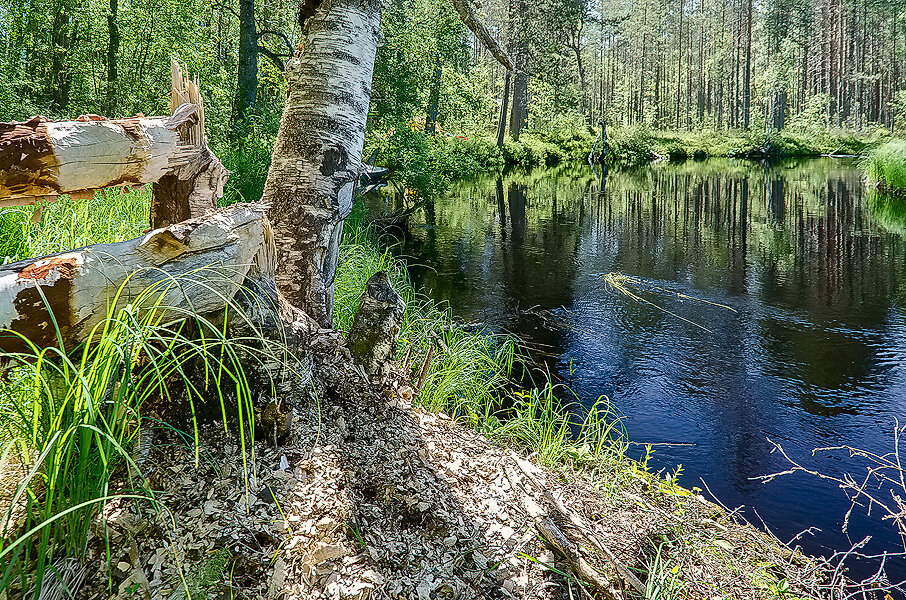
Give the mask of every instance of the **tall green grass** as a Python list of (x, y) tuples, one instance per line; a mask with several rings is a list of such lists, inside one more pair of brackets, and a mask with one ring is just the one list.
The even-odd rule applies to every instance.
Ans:
[[(166, 418), (169, 410), (189, 413), (198, 439), (196, 412), (203, 403), (215, 403), (226, 427), (228, 413), (238, 415), (240, 444), (251, 452), (254, 432), (252, 394), (245, 370), (256, 363), (274, 359), (268, 353), (285, 351), (258, 337), (232, 338), (222, 324), (161, 303), (168, 291), (187, 282), (170, 279), (148, 289), (123, 308), (111, 308), (106, 318), (90, 332), (86, 342), (75, 348), (49, 347), (40, 349), (26, 340), (28, 351), (0, 355), (11, 376), (0, 388), (0, 439), (4, 444), (4, 458), (22, 465), (28, 474), (18, 482), (2, 522), (0, 544), (0, 592), (7, 589), (39, 596), (48, 569), (54, 569), (65, 556), (76, 569), (85, 555), (91, 522), (106, 501), (121, 496), (152, 499), (152, 493), (144, 487), (132, 455), (143, 420), (143, 409), (149, 402)], [(204, 280), (205, 272), (194, 273), (193, 286)]]
[(869, 180), (879, 187), (881, 191), (891, 193), (906, 193), (906, 140), (893, 140), (878, 147), (870, 153), (866, 162), (866, 170)]
[(38, 256), (100, 243), (108, 243), (139, 237), (149, 226), (150, 190), (124, 192), (117, 187), (97, 192), (92, 199), (78, 200), (64, 199), (44, 205), (39, 215), (35, 206), (6, 208), (0, 209), (0, 264), (34, 256)]

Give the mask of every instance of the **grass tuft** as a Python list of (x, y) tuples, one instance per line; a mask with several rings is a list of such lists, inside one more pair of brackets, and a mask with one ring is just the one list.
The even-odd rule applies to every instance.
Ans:
[(231, 338), (223, 326), (187, 311), (162, 305), (162, 300), (180, 281), (166, 280), (142, 293), (123, 309), (110, 309), (106, 319), (91, 331), (86, 342), (75, 348), (39, 348), (29, 343), (27, 352), (2, 354), (0, 361), (8, 370), (8, 381), (0, 385), (0, 439), (6, 447), (5, 458), (22, 465), (27, 474), (19, 480), (2, 516), (0, 544), (0, 593), (7, 589), (32, 590), (38, 598), (47, 568), (63, 557), (80, 560), (85, 556), (92, 521), (106, 501), (120, 497), (154, 499), (151, 491), (144, 488), (139, 467), (131, 457), (143, 422), (143, 408), (150, 402), (158, 411), (189, 410), (198, 442), (196, 411), (204, 403), (218, 405), (226, 426), (227, 413), (239, 412), (239, 433), (244, 450), (253, 448), (252, 392), (244, 369), (285, 350), (261, 339)]
[(866, 169), (869, 180), (885, 192), (897, 194), (906, 193), (906, 140), (893, 140), (880, 146), (870, 153), (867, 160)]

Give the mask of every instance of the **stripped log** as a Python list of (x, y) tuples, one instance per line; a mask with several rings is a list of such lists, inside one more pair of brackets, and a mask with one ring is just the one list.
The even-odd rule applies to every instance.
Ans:
[[(275, 253), (272, 230), (264, 208), (258, 205), (238, 204), (189, 221), (153, 231), (140, 238), (119, 243), (98, 245), (0, 266), (0, 352), (27, 352), (28, 346), (23, 337), (38, 347), (58, 346), (58, 336), (67, 350), (85, 340), (95, 326), (105, 319), (114, 305), (121, 308), (141, 297), (160, 302), (172, 318), (184, 317), (187, 313), (202, 314), (220, 310), (242, 289), (238, 302), (259, 313), (256, 318), (273, 330), (280, 324), (295, 323), (289, 332), (299, 345), (308, 331), (318, 329), (303, 313), (294, 310), (277, 295), (274, 280)], [(141, 296), (152, 285), (160, 293)]]
[(179, 126), (195, 118), (197, 106), (185, 103), (169, 117), (138, 117), (110, 120), (92, 115), (73, 121), (51, 122), (37, 116), (24, 123), (0, 123), (0, 207), (35, 204), (43, 198), (54, 199), (63, 193), (83, 197), (93, 195), (94, 190), (114, 186), (142, 186), (156, 181), (175, 168), (189, 163), (198, 152), (198, 148), (180, 139)]

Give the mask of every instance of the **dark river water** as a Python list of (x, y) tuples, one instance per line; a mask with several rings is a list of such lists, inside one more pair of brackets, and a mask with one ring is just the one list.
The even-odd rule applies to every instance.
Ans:
[[(834, 483), (799, 473), (764, 483), (754, 478), (790, 467), (768, 440), (780, 443), (792, 459), (831, 475), (864, 476), (864, 466), (840, 452), (812, 457), (813, 447), (850, 445), (881, 453), (892, 451), (895, 417), (906, 423), (906, 240), (906, 216), (899, 222), (894, 211), (873, 209), (856, 162), (818, 159), (767, 167), (750, 161), (716, 160), (655, 165), (637, 170), (611, 170), (604, 187), (587, 166), (569, 165), (465, 182), (415, 214), (395, 251), (407, 258), (415, 286), (438, 301), (448, 302), (458, 317), (517, 334), (533, 344), (551, 369), (588, 404), (605, 394), (624, 416), (625, 431), (632, 442), (658, 444), (648, 465), (673, 471), (681, 464), (680, 483), (707, 488), (728, 507), (746, 505), (745, 517), (786, 541), (812, 526), (799, 540), (807, 552), (827, 555), (871, 535), (866, 552), (903, 550), (890, 523), (856, 508), (846, 534), (840, 530), (850, 503)], [(630, 288), (649, 304), (612, 289), (602, 276), (613, 271), (634, 277)], [(906, 579), (906, 561), (890, 562), (889, 575)], [(867, 575), (870, 567), (862, 563), (852, 575)], [(397, 200), (388, 195), (380, 200), (391, 209)]]

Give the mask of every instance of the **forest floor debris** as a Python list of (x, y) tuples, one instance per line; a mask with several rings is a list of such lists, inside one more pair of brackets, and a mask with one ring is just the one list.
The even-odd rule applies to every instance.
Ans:
[(291, 438), (281, 447), (257, 443), (254, 459), (241, 451), (238, 436), (227, 436), (222, 425), (203, 428), (196, 466), (194, 445), (169, 430), (158, 430), (143, 468), (159, 504), (121, 499), (108, 504), (96, 522), (88, 559), (90, 598), (193, 598), (344, 599), (547, 598), (639, 597), (614, 565), (628, 567), (649, 589), (689, 598), (777, 598), (790, 594), (809, 597), (822, 582), (813, 562), (701, 497), (650, 474), (633, 462), (590, 469), (535, 470), (534, 476), (550, 493), (576, 512), (613, 553), (612, 559), (583, 547), (582, 555), (612, 586), (606, 591), (580, 585), (564, 559), (549, 549), (537, 532), (526, 504), (546, 502), (520, 469), (515, 454), (440, 413), (430, 413), (398, 397), (381, 404), (351, 399), (295, 407)]

